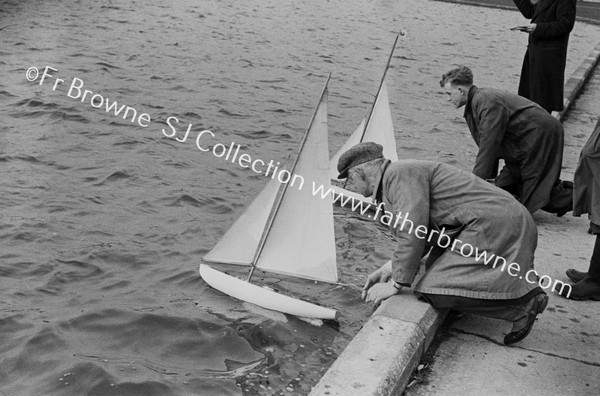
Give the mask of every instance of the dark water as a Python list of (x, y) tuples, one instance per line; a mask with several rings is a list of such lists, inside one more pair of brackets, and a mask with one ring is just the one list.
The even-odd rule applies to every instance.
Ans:
[[(0, 2), (0, 121), (0, 244), (0, 395), (189, 395), (306, 394), (372, 312), (354, 288), (262, 276), (263, 282), (336, 308), (343, 314), (339, 324), (327, 323), (320, 326), (248, 306), (207, 287), (196, 272), (200, 260), (265, 185), (266, 178), (196, 149), (193, 139), (205, 128), (216, 134), (206, 145), (237, 143), (254, 158), (279, 161), (295, 153), (328, 72), (332, 72), (329, 100), (330, 151), (334, 151), (368, 111), (396, 32), (406, 30), (397, 47), (387, 79), (400, 156), (441, 160), (469, 170), (475, 151), (461, 114), (447, 103), (438, 82), (440, 75), (455, 64), (470, 64), (480, 85), (516, 89), (526, 36), (507, 29), (524, 21), (517, 13), (426, 1), (197, 1), (12, 1)], [(367, 273), (390, 257), (394, 245), (387, 231), (336, 208), (336, 239), (341, 282), (362, 285)], [(599, 28), (578, 23), (572, 35), (568, 75), (594, 47)], [(148, 114), (151, 122), (124, 119), (92, 106), (108, 99)], [(31, 67), (56, 69), (43, 83), (26, 81), (26, 70)], [(75, 77), (90, 91), (84, 100), (67, 96)], [(169, 139), (161, 132), (170, 116), (178, 117), (177, 134)], [(188, 126), (193, 124), (188, 142), (180, 143)], [(578, 128), (587, 132), (585, 118)]]

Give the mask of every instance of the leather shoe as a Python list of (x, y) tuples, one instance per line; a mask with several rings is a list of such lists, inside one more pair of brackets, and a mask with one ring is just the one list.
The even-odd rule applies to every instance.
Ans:
[(566, 275), (570, 278), (569, 279), (575, 283), (579, 282), (581, 280), (587, 276), (588, 274), (587, 272), (583, 272), (573, 269), (569, 269), (566, 271)]
[(592, 278), (588, 275), (585, 277), (568, 289), (564, 287), (560, 290), (556, 286), (555, 291), (557, 292), (562, 296), (569, 299), (582, 301), (585, 300), (589, 300), (600, 301), (600, 281)]
[(516, 322), (513, 326), (513, 329), (521, 323), (525, 322), (523, 326), (519, 329), (508, 333), (504, 338), (504, 345), (510, 345), (520, 341), (527, 337), (531, 330), (538, 314), (541, 314), (546, 308), (549, 299), (547, 294), (542, 293), (535, 296), (533, 304), (526, 318)]

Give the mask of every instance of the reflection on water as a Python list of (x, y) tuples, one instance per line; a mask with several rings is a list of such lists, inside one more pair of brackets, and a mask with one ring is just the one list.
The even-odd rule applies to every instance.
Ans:
[[(426, 1), (320, 1), (286, 2), (267, 0), (252, 2), (180, 0), (166, 3), (153, 0), (144, 2), (8, 0), (0, 7), (0, 67), (5, 78), (0, 81), (0, 162), (3, 176), (0, 191), (0, 310), (0, 393), (11, 395), (171, 395), (306, 394), (370, 315), (372, 307), (361, 303), (357, 288), (318, 284), (258, 274), (256, 281), (340, 309), (341, 323), (317, 326), (295, 318), (262, 311), (209, 289), (197, 274), (199, 261), (264, 186), (266, 178), (198, 149), (194, 142), (199, 131), (210, 129), (216, 136), (205, 141), (207, 147), (234, 142), (256, 159), (282, 161), (295, 153), (327, 74), (333, 72), (329, 98), (330, 151), (337, 149), (369, 109), (395, 35), (400, 28), (409, 34), (400, 39), (387, 79), (400, 157), (438, 159), (469, 170), (475, 151), (460, 111), (446, 104), (438, 76), (457, 63), (471, 65), (478, 85), (515, 89), (527, 38), (507, 29), (523, 22), (518, 13)], [(366, 273), (390, 257), (394, 245), (386, 230), (336, 207), (335, 228), (341, 282), (362, 285)], [(85, 99), (68, 97), (68, 89), (75, 76), (94, 94), (137, 110), (134, 122), (93, 106), (90, 93)], [(571, 39), (567, 75), (593, 47), (598, 27), (578, 23)], [(58, 70), (43, 85), (26, 81), (25, 71), (32, 66), (42, 69), (47, 65)], [(192, 127), (185, 143), (164, 136), (171, 116), (178, 117), (176, 137), (182, 140), (190, 123)], [(243, 277), (244, 269), (227, 268), (228, 272)], [(56, 77), (65, 80), (52, 91)], [(147, 112), (152, 121), (139, 120)], [(586, 130), (588, 120), (576, 127)]]

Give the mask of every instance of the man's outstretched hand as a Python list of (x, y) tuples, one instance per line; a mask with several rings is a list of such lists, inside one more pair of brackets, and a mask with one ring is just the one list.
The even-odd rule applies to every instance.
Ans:
[[(366, 301), (374, 301), (378, 303), (397, 293), (398, 291), (393, 284), (387, 282), (391, 279), (392, 271), (392, 265), (391, 260), (380, 267), (380, 268), (369, 275), (362, 291), (362, 299)], [(389, 290), (388, 286), (392, 288), (394, 290)]]
[(379, 305), (383, 301), (392, 296), (399, 293), (399, 289), (395, 287), (393, 281), (392, 282), (378, 283), (372, 286), (366, 293), (366, 302), (374, 301), (375, 305)]

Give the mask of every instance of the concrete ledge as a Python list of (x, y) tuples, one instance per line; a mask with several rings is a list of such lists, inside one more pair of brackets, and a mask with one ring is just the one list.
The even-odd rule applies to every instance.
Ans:
[(560, 121), (568, 111), (573, 103), (579, 95), (585, 84), (589, 78), (592, 72), (599, 62), (600, 58), (600, 43), (598, 43), (594, 49), (575, 71), (574, 71), (565, 84), (564, 91), (564, 109), (560, 112), (553, 112), (552, 114)]
[(418, 300), (411, 290), (406, 290), (406, 293), (392, 297), (389, 301), (385, 301), (376, 311), (372, 317), (382, 316), (408, 323), (413, 323), (418, 326), (425, 336), (424, 343), (424, 352), (428, 349), (439, 325), (444, 321), (447, 312), (434, 309), (430, 304)]
[(310, 393), (312, 395), (336, 395), (340, 396), (359, 395), (390, 395), (397, 391), (401, 391), (409, 379), (412, 372), (417, 365), (423, 350), (423, 343), (424, 335), (416, 324), (404, 322), (385, 317), (379, 316), (370, 319)]
[(312, 390), (310, 395), (336, 395), (340, 396), (359, 395), (396, 395), (401, 393), (410, 379), (412, 373), (420, 361), (423, 354), (429, 346), (439, 326), (444, 320), (446, 312), (433, 309), (429, 304), (420, 301), (411, 293), (395, 296), (385, 301), (381, 305)]

